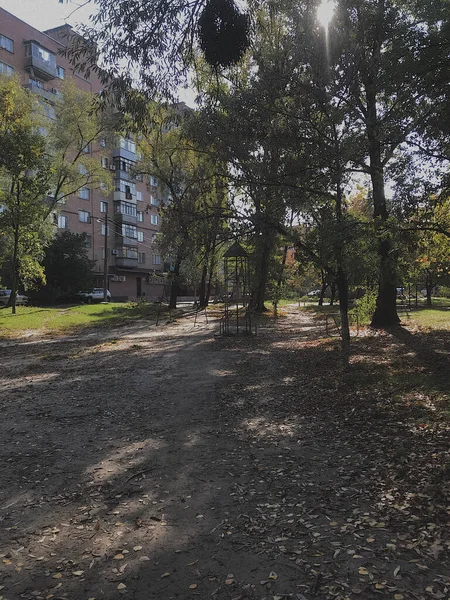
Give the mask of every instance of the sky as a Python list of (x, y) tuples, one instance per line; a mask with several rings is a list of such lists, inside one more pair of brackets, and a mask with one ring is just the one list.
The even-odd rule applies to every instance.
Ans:
[[(74, 27), (78, 24), (88, 24), (90, 16), (94, 8), (92, 1), (82, 0), (64, 0), (63, 4), (56, 0), (0, 0), (0, 7), (6, 10), (37, 29), (42, 31), (68, 23)], [(194, 100), (195, 96), (193, 91), (180, 88), (178, 93), (179, 99), (192, 107), (196, 105)]]
[(93, 10), (93, 6), (91, 2), (86, 3), (84, 0), (64, 0), (63, 4), (57, 0), (0, 0), (0, 6), (17, 17), (41, 31), (68, 23), (72, 25), (79, 23), (87, 23), (89, 16)]

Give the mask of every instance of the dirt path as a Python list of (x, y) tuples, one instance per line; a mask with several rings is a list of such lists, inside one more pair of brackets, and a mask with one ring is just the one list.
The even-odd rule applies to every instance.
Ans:
[[(354, 380), (349, 395), (335, 341), (320, 341), (323, 333), (309, 316), (291, 309), (275, 328), (260, 329), (258, 338), (214, 340), (214, 325), (193, 327), (192, 319), (158, 329), (140, 326), (57, 341), (45, 340), (3, 345), (0, 351), (2, 360), (0, 495), (0, 598), (95, 600), (125, 597), (138, 600), (199, 598), (203, 600), (349, 598), (448, 598), (448, 538), (444, 538), (445, 502), (435, 502), (418, 524), (415, 509), (424, 499), (410, 497), (389, 472), (391, 456), (386, 440), (394, 441), (394, 423), (380, 422), (380, 432), (360, 416), (365, 393)], [(434, 437), (434, 450), (438, 454), (442, 438)], [(411, 435), (411, 443), (421, 443)]]

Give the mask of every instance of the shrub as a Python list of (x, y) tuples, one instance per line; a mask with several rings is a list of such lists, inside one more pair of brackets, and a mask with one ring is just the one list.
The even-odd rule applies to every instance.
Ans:
[(356, 316), (361, 324), (369, 323), (375, 311), (377, 294), (373, 291), (368, 291), (364, 296), (356, 300), (354, 308), (349, 313)]

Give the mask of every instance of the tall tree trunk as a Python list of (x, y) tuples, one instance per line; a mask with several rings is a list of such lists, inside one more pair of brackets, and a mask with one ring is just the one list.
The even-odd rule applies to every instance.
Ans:
[[(215, 268), (215, 253), (216, 245), (214, 244), (211, 254), (211, 258), (209, 266), (209, 274), (207, 283), (207, 287), (206, 300), (207, 304), (205, 305), (208, 305), (211, 294), (212, 280)], [(217, 289), (216, 291), (216, 296), (217, 294)]]
[(202, 309), (206, 307), (208, 303), (207, 300), (207, 266), (206, 262), (203, 266), (200, 284), (199, 295), (199, 308)]
[(177, 306), (178, 284), (179, 279), (179, 275), (181, 263), (181, 258), (177, 257), (175, 264), (170, 291), (169, 309), (175, 309)]
[(272, 231), (271, 232), (268, 225), (261, 229), (261, 235), (258, 236), (255, 251), (256, 258), (255, 271), (255, 284), (251, 306), (257, 313), (261, 313), (268, 309), (264, 306), (269, 270), (269, 263), (274, 244), (275, 237)]
[(321, 272), (322, 281), (320, 293), (319, 295), (318, 306), (323, 306), (324, 298), (327, 286), (327, 280), (324, 271)]
[(382, 328), (398, 325), (400, 320), (397, 314), (396, 303), (396, 258), (393, 251), (391, 238), (382, 233), (384, 225), (388, 218), (388, 212), (385, 194), (384, 175), (384, 168), (381, 156), (380, 129), (377, 112), (375, 81), (367, 79), (366, 84), (367, 118), (366, 125), (369, 144), (370, 174), (372, 185), (375, 224), (378, 230), (380, 239), (378, 250), (380, 265), (377, 302), (375, 311), (372, 318), (371, 327)]
[(336, 283), (339, 294), (339, 306), (341, 321), (341, 327), (342, 347), (344, 351), (348, 351), (350, 344), (350, 334), (348, 314), (349, 303), (348, 282), (343, 269), (340, 265), (337, 270), (337, 274)]
[(429, 307), (433, 306), (432, 305), (432, 295), (433, 283), (426, 282), (426, 305)]
[(378, 0), (376, 5), (377, 17), (371, 56), (362, 73), (366, 100), (366, 131), (368, 140), (369, 158), (369, 168), (372, 186), (375, 225), (378, 231), (379, 241), (378, 251), (380, 262), (378, 282), (378, 293), (375, 312), (372, 318), (371, 327), (384, 328), (399, 324), (400, 320), (397, 314), (396, 303), (396, 258), (393, 251), (392, 240), (383, 233), (384, 226), (388, 218), (384, 179), (384, 166), (382, 158), (381, 134), (380, 123), (377, 111), (377, 94), (379, 81), (382, 46), (385, 34), (386, 5), (385, 0)]
[(331, 289), (330, 306), (333, 306), (336, 298), (337, 285), (336, 282), (332, 282), (330, 286)]
[(16, 226), (14, 232), (14, 240), (12, 260), (12, 273), (11, 294), (8, 303), (8, 307), (11, 307), (12, 311), (12, 314), (16, 314), (16, 303), (18, 284), (18, 257), (19, 235), (19, 226)]

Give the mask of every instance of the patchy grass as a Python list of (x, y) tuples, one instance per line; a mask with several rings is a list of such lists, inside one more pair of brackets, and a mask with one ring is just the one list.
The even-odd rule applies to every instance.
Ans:
[(412, 312), (410, 317), (417, 325), (431, 329), (450, 329), (450, 307), (435, 307), (422, 309)]
[(158, 314), (162, 318), (166, 317), (168, 313), (167, 307), (146, 303), (112, 303), (104, 304), (99, 304), (41, 308), (37, 307), (17, 307), (17, 315), (12, 315), (9, 309), (0, 310), (0, 337), (14, 337), (30, 331), (37, 331), (42, 333), (59, 334), (71, 333), (86, 328), (106, 326), (115, 326), (130, 322), (130, 320), (145, 319), (156, 321)]

